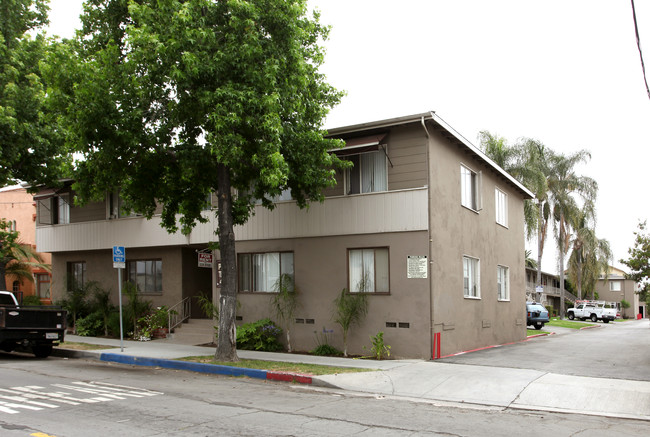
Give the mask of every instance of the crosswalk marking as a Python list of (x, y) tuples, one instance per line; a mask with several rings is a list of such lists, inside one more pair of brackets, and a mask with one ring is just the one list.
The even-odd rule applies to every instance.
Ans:
[(164, 393), (139, 388), (94, 381), (88, 382), (77, 381), (69, 384), (51, 384), (51, 388), (33, 385), (4, 388), (0, 388), (0, 413), (17, 414), (22, 410), (38, 411), (48, 408), (57, 408), (62, 405), (76, 405), (123, 400), (130, 398), (140, 398), (160, 395)]

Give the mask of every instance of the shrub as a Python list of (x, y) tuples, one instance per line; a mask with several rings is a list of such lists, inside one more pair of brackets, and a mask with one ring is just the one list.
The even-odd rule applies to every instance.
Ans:
[(244, 350), (254, 350), (271, 352), (280, 351), (283, 347), (278, 338), (282, 331), (269, 318), (245, 324), (237, 328), (237, 347)]
[(372, 345), (371, 349), (372, 357), (378, 359), (376, 360), (381, 360), (385, 357), (390, 357), (390, 352), (391, 346), (385, 344), (384, 342), (383, 335), (384, 333), (380, 331), (376, 336), (370, 336), (371, 341)]
[[(108, 335), (113, 337), (120, 338), (120, 324), (119, 311), (114, 311), (109, 314), (108, 321), (107, 320)], [(127, 328), (124, 325), (123, 328)]]
[(77, 335), (82, 336), (97, 336), (103, 334), (103, 317), (101, 313), (97, 312), (94, 312), (83, 318), (78, 319), (76, 325)]
[(22, 305), (25, 306), (37, 306), (41, 305), (41, 302), (39, 297), (34, 295), (23, 296)]
[(315, 336), (317, 345), (310, 353), (314, 355), (325, 356), (325, 355), (334, 356), (338, 356), (343, 355), (343, 352), (334, 347), (330, 343), (330, 336), (335, 330), (329, 330), (323, 327), (322, 332), (314, 331)]
[(349, 293), (345, 287), (334, 301), (335, 306), (334, 321), (341, 326), (343, 333), (344, 350), (343, 353), (347, 358), (347, 337), (349, 329), (353, 326), (360, 324), (367, 314), (368, 310), (368, 302), (367, 295), (363, 293)]
[(343, 352), (332, 346), (328, 344), (321, 344), (311, 351), (310, 353), (314, 355), (321, 356), (339, 356), (343, 355)]

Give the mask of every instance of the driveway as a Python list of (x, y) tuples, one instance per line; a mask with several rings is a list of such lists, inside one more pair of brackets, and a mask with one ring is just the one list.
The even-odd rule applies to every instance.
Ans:
[(553, 332), (554, 334), (514, 344), (502, 346), (442, 359), (436, 362), (536, 370), (558, 374), (604, 378), (650, 381), (650, 323), (648, 319), (605, 324), (598, 322), (596, 328), (577, 330), (547, 326), (542, 330)]

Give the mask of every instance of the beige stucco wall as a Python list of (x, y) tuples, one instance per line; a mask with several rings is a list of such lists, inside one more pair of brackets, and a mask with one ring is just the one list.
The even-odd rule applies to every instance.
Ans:
[[(610, 302), (615, 302), (620, 303), (622, 299), (630, 303), (630, 308), (626, 309), (621, 308), (621, 315), (625, 318), (635, 318), (639, 311), (639, 295), (635, 293), (636, 289), (636, 285), (635, 281), (629, 279), (613, 278), (607, 281), (601, 280), (597, 281), (595, 290), (598, 294), (598, 300)], [(610, 284), (613, 282), (619, 282), (621, 285), (621, 291), (610, 291)]]
[[(426, 232), (385, 233), (384, 234), (277, 240), (237, 243), (237, 252), (294, 251), (295, 281), (300, 293), (300, 306), (296, 313), (296, 318), (313, 320), (313, 324), (295, 324), (291, 331), (292, 347), (296, 350), (310, 351), (317, 346), (314, 331), (321, 332), (323, 328), (334, 330), (331, 345), (343, 350), (342, 330), (333, 320), (334, 300), (344, 287), (348, 286), (347, 249), (354, 248), (389, 247), (390, 294), (369, 294), (369, 313), (360, 326), (352, 328), (348, 335), (348, 351), (352, 354), (368, 354), (371, 345), (369, 337), (383, 331), (386, 344), (392, 345), (391, 353), (395, 356), (422, 358), (429, 358), (429, 296), (426, 279), (407, 279), (407, 255), (426, 255)], [(241, 305), (238, 311), (242, 324), (266, 317), (274, 318), (270, 305), (270, 295), (263, 293), (239, 293), (238, 298)], [(385, 322), (408, 323), (409, 328), (387, 327)]]
[[(437, 133), (431, 135), (430, 158), (431, 186), (430, 192), (431, 202), (430, 225), (431, 232), (433, 312), (433, 333), (441, 333), (441, 356), (452, 353), (490, 345), (522, 340), (526, 337), (525, 309), (524, 229), (522, 195), (501, 176), (487, 167), (463, 149), (452, 145)], [(477, 212), (461, 206), (460, 163), (477, 172), (482, 172), (481, 196), (483, 209)], [(479, 259), (480, 281), (480, 299), (465, 298), (463, 294), (463, 264), (461, 258), (465, 255)], [(508, 228), (496, 224), (495, 200), (495, 186), (508, 194)], [(510, 301), (497, 301), (497, 265), (509, 267)]]

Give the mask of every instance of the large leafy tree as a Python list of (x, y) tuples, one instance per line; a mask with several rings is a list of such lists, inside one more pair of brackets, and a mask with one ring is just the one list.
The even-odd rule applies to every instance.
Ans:
[(641, 292), (641, 299), (646, 301), (650, 305), (650, 239), (650, 234), (648, 234), (646, 221), (638, 222), (638, 228), (634, 233), (635, 237), (634, 246), (628, 249), (628, 258), (619, 261), (631, 270), (627, 277), (643, 285)]
[(47, 100), (47, 90), (43, 80), (41, 65), (52, 42), (47, 40), (42, 33), (37, 33), (47, 22), (47, 0), (0, 0), (0, 186), (22, 181), (33, 183), (50, 183), (61, 176), (61, 167), (67, 160), (60, 148), (62, 143), (59, 131), (56, 127), (56, 113), (50, 110)]
[(334, 168), (344, 164), (328, 152), (340, 142), (323, 138), (322, 123), (327, 111), (340, 100), (341, 94), (330, 86), (318, 71), (324, 57), (319, 42), (329, 31), (319, 23), (319, 15), (307, 16), (306, 0), (89, 0), (85, 6), (81, 30), (72, 49), (50, 62), (61, 108), (68, 114), (70, 139), (83, 158), (77, 164), (76, 189), (82, 201), (103, 196), (106, 190), (118, 189), (131, 208), (151, 218), (158, 203), (162, 205), (162, 225), (170, 231), (190, 232), (195, 223), (207, 221), (201, 212), (209, 192), (218, 193), (218, 235), (222, 264), (222, 279), (216, 359), (237, 361), (235, 328), (236, 290), (236, 263), (234, 226), (247, 221), (256, 199), (273, 208), (272, 198), (288, 188), (300, 207), (322, 199), (322, 188), (334, 184)]
[[(570, 241), (573, 229), (572, 224), (578, 222), (577, 218), (581, 212), (580, 202), (595, 202), (597, 191), (597, 182), (590, 177), (578, 175), (575, 168), (579, 163), (586, 162), (590, 157), (589, 151), (581, 150), (569, 155), (557, 154), (552, 157), (550, 167), (550, 174), (547, 180), (549, 189), (549, 201), (552, 208), (552, 214), (555, 236), (558, 247), (560, 282), (560, 289), (563, 293), (565, 278), (565, 257), (570, 247)], [(563, 318), (565, 304), (563, 295), (561, 295), (560, 304), (560, 317)]]
[(49, 270), (49, 265), (44, 264), (43, 260), (40, 254), (30, 245), (22, 243), (19, 238), (19, 233), (11, 228), (9, 222), (4, 219), (0, 219), (0, 290), (7, 290), (6, 275), (21, 280), (33, 281), (32, 268), (37, 267)]
[(580, 299), (590, 291), (592, 300), (594, 297), (595, 286), (603, 271), (606, 275), (613, 256), (609, 243), (606, 239), (600, 239), (596, 236), (595, 227), (595, 204), (591, 201), (587, 201), (579, 212), (573, 218), (572, 227), (574, 231), (571, 243), (571, 253), (568, 266), (570, 280), (576, 285), (576, 295)]

